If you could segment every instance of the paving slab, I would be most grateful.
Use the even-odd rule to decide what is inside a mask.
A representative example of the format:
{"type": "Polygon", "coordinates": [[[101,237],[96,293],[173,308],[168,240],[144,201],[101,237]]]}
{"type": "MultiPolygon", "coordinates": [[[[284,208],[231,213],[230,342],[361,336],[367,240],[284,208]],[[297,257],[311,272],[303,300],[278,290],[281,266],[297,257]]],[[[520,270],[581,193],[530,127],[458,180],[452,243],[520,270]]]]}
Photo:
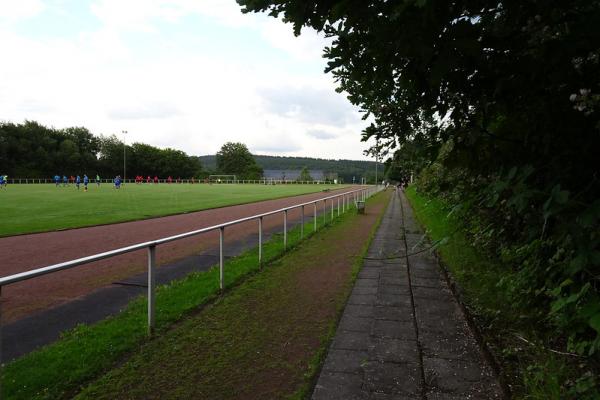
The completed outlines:
{"type": "Polygon", "coordinates": [[[364,305],[373,305],[377,302],[377,298],[376,294],[362,294],[352,293],[348,300],[347,304],[364,305]]]}
{"type": "Polygon", "coordinates": [[[390,394],[391,395],[408,395],[417,396],[421,391],[421,380],[420,367],[418,363],[394,363],[370,361],[364,365],[364,388],[370,392],[390,394]]]}
{"type": "Polygon", "coordinates": [[[411,304],[404,304],[400,306],[377,306],[372,309],[373,312],[371,317],[375,320],[391,320],[412,322],[414,319],[414,311],[411,304]]]}
{"type": "Polygon", "coordinates": [[[350,373],[361,374],[363,371],[363,366],[366,362],[368,358],[368,354],[367,351],[340,349],[330,349],[328,353],[327,358],[323,366],[323,371],[350,373]]]}
{"type": "Polygon", "coordinates": [[[423,235],[423,231],[415,220],[407,200],[400,191],[392,198],[368,252],[344,311],[312,395],[312,399],[439,399],[490,399],[501,398],[502,392],[496,378],[487,364],[456,300],[450,290],[434,253],[429,250],[431,244],[423,235]]]}
{"type": "Polygon", "coordinates": [[[364,286],[358,287],[360,286],[355,286],[352,291],[352,294],[361,294],[363,295],[370,294],[374,295],[377,294],[377,287],[375,286],[366,287],[364,286]]]}
{"type": "Polygon", "coordinates": [[[363,379],[360,375],[334,372],[323,371],[313,393],[313,399],[326,400],[359,400],[368,399],[368,393],[362,390],[363,379]]]}
{"type": "Polygon", "coordinates": [[[373,322],[373,319],[369,317],[357,317],[345,314],[340,321],[338,326],[338,330],[349,331],[361,332],[365,332],[369,333],[371,330],[371,326],[373,322]]]}
{"type": "Polygon", "coordinates": [[[369,359],[381,362],[400,363],[411,363],[418,364],[420,361],[417,344],[416,340],[411,340],[387,338],[383,338],[371,337],[367,347],[369,359]]]}
{"type": "Polygon", "coordinates": [[[367,351],[369,347],[370,341],[370,331],[346,331],[338,330],[331,346],[332,349],[344,350],[367,351]]]}

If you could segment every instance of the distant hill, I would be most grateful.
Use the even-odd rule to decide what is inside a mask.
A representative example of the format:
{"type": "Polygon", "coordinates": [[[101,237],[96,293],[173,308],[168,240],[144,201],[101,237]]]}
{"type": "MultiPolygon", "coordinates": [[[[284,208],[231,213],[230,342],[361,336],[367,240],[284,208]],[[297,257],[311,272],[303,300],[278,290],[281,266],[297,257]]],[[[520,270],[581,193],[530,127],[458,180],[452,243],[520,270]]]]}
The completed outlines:
{"type": "MultiPolygon", "coordinates": [[[[257,162],[264,170],[301,170],[304,166],[311,170],[320,170],[326,173],[335,173],[347,183],[351,183],[354,177],[356,182],[359,182],[362,177],[373,179],[375,172],[375,161],[343,160],[333,160],[302,157],[293,157],[254,155],[257,162]]],[[[205,155],[198,157],[205,169],[216,169],[216,155],[205,155]]],[[[379,167],[379,175],[382,176],[383,166],[380,162],[379,167]]]]}

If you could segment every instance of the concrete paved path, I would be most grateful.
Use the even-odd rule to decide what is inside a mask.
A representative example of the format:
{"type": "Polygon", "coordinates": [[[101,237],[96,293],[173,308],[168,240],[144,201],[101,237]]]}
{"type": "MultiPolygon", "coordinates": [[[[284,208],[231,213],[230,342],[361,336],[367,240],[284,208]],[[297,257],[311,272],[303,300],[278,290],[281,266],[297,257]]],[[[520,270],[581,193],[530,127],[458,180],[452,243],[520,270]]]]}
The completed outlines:
{"type": "Polygon", "coordinates": [[[369,251],[346,307],[312,396],[313,400],[356,399],[488,399],[503,398],[501,389],[467,325],[464,317],[444,278],[436,258],[428,251],[417,253],[431,245],[422,240],[423,232],[415,221],[410,207],[402,192],[393,197],[369,251]]]}

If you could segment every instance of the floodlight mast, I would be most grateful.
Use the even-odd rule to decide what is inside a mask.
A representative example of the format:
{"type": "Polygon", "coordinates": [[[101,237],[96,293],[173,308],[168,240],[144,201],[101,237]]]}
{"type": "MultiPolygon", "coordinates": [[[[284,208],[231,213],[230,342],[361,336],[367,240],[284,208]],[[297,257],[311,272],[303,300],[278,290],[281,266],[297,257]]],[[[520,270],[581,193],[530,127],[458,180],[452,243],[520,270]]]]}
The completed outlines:
{"type": "Polygon", "coordinates": [[[123,138],[124,138],[123,143],[123,184],[125,184],[126,178],[126,141],[125,139],[128,132],[127,130],[122,130],[123,138]]]}
{"type": "Polygon", "coordinates": [[[377,138],[376,146],[376,150],[375,157],[376,155],[375,173],[375,185],[378,185],[378,164],[379,146],[379,141],[377,138]]]}

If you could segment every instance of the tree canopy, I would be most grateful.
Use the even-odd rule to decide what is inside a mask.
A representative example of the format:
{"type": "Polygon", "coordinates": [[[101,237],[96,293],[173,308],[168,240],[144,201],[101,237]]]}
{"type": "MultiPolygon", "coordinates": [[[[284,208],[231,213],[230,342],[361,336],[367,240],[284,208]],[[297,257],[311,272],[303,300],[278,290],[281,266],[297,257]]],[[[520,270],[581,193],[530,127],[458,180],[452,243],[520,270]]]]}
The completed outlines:
{"type": "Polygon", "coordinates": [[[462,210],[465,222],[471,224],[472,241],[504,262],[515,273],[503,283],[514,296],[514,303],[529,307],[531,319],[544,315],[549,329],[565,337],[567,351],[596,356],[600,349],[600,238],[597,231],[600,218],[600,193],[598,151],[600,144],[600,4],[597,0],[552,1],[422,0],[237,0],[245,13],[265,11],[292,24],[296,35],[306,26],[325,33],[333,42],[323,53],[338,87],[375,122],[363,131],[363,139],[376,138],[380,146],[370,152],[388,152],[387,171],[400,179],[419,174],[418,189],[443,198],[456,210],[462,210]]]}
{"type": "Polygon", "coordinates": [[[123,173],[123,151],[125,146],[126,153],[128,176],[141,175],[185,177],[199,176],[203,167],[197,157],[191,157],[181,151],[172,149],[161,149],[142,143],[135,143],[127,146],[115,136],[95,136],[84,127],[74,127],[63,129],[47,128],[34,121],[27,121],[22,124],[0,123],[0,171],[13,177],[46,178],[56,175],[74,175],[87,173],[89,175],[114,176],[123,173]]]}
{"type": "Polygon", "coordinates": [[[308,168],[307,166],[303,167],[298,178],[296,179],[299,181],[313,181],[313,177],[312,177],[308,168]]]}
{"type": "Polygon", "coordinates": [[[245,144],[241,143],[227,142],[222,146],[220,150],[216,155],[217,168],[220,173],[236,175],[238,179],[260,179],[262,176],[263,170],[257,163],[245,144]]]}

